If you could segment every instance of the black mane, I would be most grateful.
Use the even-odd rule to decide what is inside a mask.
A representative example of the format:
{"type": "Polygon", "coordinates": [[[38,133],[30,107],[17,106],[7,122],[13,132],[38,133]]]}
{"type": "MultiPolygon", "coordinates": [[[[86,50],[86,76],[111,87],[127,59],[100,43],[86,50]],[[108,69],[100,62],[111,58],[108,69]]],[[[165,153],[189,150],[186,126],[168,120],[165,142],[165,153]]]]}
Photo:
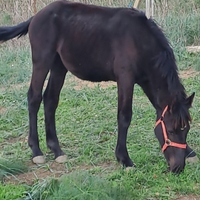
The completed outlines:
{"type": "Polygon", "coordinates": [[[180,80],[178,74],[178,68],[177,68],[175,56],[169,42],[163,32],[158,26],[153,19],[148,19],[148,24],[152,32],[156,37],[157,41],[158,41],[162,49],[162,51],[154,58],[155,66],[160,72],[162,76],[166,78],[169,92],[171,97],[170,99],[169,106],[171,106],[174,118],[175,124],[174,122],[175,129],[179,123],[182,127],[186,125],[191,119],[188,109],[186,105],[186,98],[187,98],[186,94],[185,89],[180,80]]]}
{"type": "Polygon", "coordinates": [[[182,95],[182,97],[186,98],[185,90],[183,86],[180,81],[178,74],[178,68],[177,70],[176,60],[172,49],[169,42],[163,32],[152,19],[149,19],[148,22],[153,34],[156,36],[157,40],[162,48],[163,49],[158,56],[157,55],[154,59],[156,63],[155,67],[161,72],[162,76],[167,78],[167,82],[169,91],[173,94],[179,93],[179,91],[182,95]]]}

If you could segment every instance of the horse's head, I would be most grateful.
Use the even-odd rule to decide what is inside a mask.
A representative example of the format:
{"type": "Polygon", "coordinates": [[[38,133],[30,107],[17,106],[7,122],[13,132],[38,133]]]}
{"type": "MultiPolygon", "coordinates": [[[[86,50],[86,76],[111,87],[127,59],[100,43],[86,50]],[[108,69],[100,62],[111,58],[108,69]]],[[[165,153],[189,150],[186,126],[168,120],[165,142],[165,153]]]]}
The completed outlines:
{"type": "Polygon", "coordinates": [[[158,112],[157,111],[158,116],[158,120],[156,124],[155,130],[155,134],[160,144],[165,157],[168,163],[171,172],[177,173],[181,172],[184,168],[185,166],[186,146],[186,140],[190,127],[189,123],[191,119],[189,112],[189,107],[190,109],[194,96],[194,92],[191,96],[184,100],[180,102],[175,102],[171,105],[166,106],[162,113],[158,112]]]}

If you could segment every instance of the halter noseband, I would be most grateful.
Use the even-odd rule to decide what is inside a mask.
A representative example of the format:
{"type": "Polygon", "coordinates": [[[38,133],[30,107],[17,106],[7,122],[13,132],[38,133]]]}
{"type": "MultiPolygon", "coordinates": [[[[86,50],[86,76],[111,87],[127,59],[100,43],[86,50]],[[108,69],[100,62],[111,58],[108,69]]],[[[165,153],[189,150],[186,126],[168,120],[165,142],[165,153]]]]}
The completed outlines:
{"type": "Polygon", "coordinates": [[[162,127],[162,128],[165,142],[162,148],[162,152],[164,152],[168,146],[171,146],[181,148],[186,149],[187,144],[186,146],[186,144],[181,144],[173,142],[172,143],[170,139],[168,139],[165,125],[163,121],[164,117],[165,114],[168,108],[168,105],[167,105],[164,110],[162,114],[160,119],[156,122],[155,129],[160,122],[162,127]]]}

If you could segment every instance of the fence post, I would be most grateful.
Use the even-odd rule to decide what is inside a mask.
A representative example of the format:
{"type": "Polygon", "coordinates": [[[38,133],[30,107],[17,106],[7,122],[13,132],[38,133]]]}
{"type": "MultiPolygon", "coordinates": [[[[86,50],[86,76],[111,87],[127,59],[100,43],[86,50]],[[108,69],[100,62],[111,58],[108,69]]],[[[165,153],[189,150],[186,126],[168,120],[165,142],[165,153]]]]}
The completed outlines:
{"type": "Polygon", "coordinates": [[[150,0],[146,0],[146,15],[148,19],[150,16],[150,0]]]}
{"type": "Polygon", "coordinates": [[[137,0],[134,2],[134,6],[133,7],[137,9],[138,9],[141,2],[141,0],[137,0]]]}
{"type": "Polygon", "coordinates": [[[153,18],[154,14],[154,0],[151,0],[151,15],[153,18]]]}
{"type": "MultiPolygon", "coordinates": [[[[149,18],[154,15],[154,0],[146,0],[146,16],[149,18]]],[[[138,9],[140,4],[142,0],[135,0],[134,5],[133,7],[137,9],[138,9]]]]}
{"type": "Polygon", "coordinates": [[[153,18],[154,12],[154,0],[146,0],[146,14],[147,18],[150,18],[152,16],[153,18]]]}
{"type": "Polygon", "coordinates": [[[34,15],[35,15],[37,11],[36,8],[36,0],[33,0],[34,13],[34,15]]]}

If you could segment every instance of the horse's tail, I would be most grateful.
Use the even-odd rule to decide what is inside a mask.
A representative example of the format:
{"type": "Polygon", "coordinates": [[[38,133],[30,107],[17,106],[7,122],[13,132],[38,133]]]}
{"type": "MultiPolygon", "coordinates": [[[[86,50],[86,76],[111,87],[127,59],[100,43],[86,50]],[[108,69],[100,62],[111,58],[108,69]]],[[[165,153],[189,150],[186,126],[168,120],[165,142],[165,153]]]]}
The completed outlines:
{"type": "Polygon", "coordinates": [[[27,34],[28,33],[28,29],[31,21],[33,18],[32,16],[30,19],[15,26],[0,27],[0,42],[3,42],[9,40],[18,36],[18,38],[22,36],[27,34]]]}

